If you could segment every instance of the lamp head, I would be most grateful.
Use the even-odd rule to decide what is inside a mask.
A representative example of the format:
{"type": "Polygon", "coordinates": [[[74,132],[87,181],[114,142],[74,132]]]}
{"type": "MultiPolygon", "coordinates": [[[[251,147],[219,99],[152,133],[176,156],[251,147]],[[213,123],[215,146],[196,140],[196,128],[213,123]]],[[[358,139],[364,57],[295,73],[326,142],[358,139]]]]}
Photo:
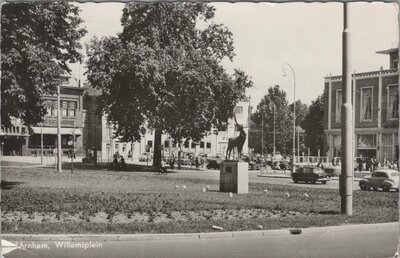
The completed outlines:
{"type": "Polygon", "coordinates": [[[286,73],[287,69],[284,65],[283,67],[282,65],[283,77],[286,77],[288,75],[286,73]]]}

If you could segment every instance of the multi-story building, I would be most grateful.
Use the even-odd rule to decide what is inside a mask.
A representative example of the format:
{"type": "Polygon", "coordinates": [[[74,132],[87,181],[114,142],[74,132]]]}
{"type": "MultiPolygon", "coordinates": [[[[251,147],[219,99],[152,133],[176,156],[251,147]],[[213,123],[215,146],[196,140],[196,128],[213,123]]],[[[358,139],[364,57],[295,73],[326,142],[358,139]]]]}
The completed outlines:
{"type": "MultiPolygon", "coordinates": [[[[352,77],[352,94],[354,134],[353,149],[355,156],[363,155],[363,157],[375,157],[382,162],[385,158],[391,161],[397,158],[399,154],[398,139],[399,117],[399,93],[398,48],[376,52],[380,54],[388,54],[390,57],[390,69],[385,70],[381,67],[379,71],[375,71],[360,73],[354,73],[352,77]]],[[[341,148],[341,119],[342,93],[342,76],[327,76],[325,80],[325,111],[324,125],[326,140],[326,154],[330,159],[335,156],[340,156],[341,148]]]]}
{"type": "MultiPolygon", "coordinates": [[[[96,155],[99,162],[108,162],[112,161],[113,154],[118,151],[121,155],[137,160],[142,153],[149,152],[151,155],[154,151],[154,130],[149,130],[142,138],[140,142],[123,142],[113,138],[113,130],[112,125],[108,123],[105,115],[100,116],[96,114],[96,98],[100,92],[89,87],[86,88],[85,98],[84,103],[86,115],[83,140],[83,144],[87,156],[96,155]]],[[[181,150],[186,153],[203,154],[207,154],[213,156],[217,154],[225,154],[229,137],[235,136],[239,134],[236,127],[233,119],[231,119],[224,129],[216,134],[211,130],[200,142],[194,142],[190,140],[182,142],[181,150]]],[[[247,125],[250,111],[249,100],[245,100],[238,103],[234,111],[239,124],[247,125]]],[[[166,154],[177,154],[179,148],[167,134],[162,134],[162,148],[166,154]]],[[[247,139],[242,152],[247,154],[248,150],[247,139]]],[[[244,128],[246,134],[248,134],[248,129],[244,128]]]]}
{"type": "MultiPolygon", "coordinates": [[[[32,156],[41,154],[42,144],[43,142],[43,153],[47,156],[52,155],[56,152],[57,144],[57,95],[51,96],[44,96],[47,108],[47,113],[44,118],[44,122],[33,127],[29,130],[25,127],[20,119],[12,119],[13,126],[6,128],[2,127],[0,137],[2,145],[3,155],[32,156]]],[[[82,89],[74,78],[66,75],[62,77],[64,83],[60,86],[61,116],[61,141],[63,154],[68,154],[69,150],[75,147],[77,156],[83,153],[82,144],[83,110],[82,89]],[[75,143],[73,140],[75,137],[75,143]]]]}

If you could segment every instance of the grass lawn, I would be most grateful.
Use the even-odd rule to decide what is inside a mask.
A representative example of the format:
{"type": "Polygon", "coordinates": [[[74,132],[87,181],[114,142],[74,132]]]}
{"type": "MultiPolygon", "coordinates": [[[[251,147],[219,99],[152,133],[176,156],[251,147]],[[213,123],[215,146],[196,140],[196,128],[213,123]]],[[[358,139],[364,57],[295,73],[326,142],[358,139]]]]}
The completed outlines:
{"type": "Polygon", "coordinates": [[[79,166],[72,174],[66,169],[62,174],[54,173],[54,168],[2,168],[2,228],[4,233],[165,233],[206,232],[213,231],[212,225],[219,226],[228,231],[234,230],[271,229],[294,227],[305,227],[361,223],[393,222],[398,220],[398,194],[394,192],[377,192],[355,191],[353,196],[354,216],[350,217],[340,214],[340,198],[338,190],[254,183],[250,183],[250,193],[246,195],[234,194],[232,199],[228,193],[218,192],[219,184],[217,180],[196,179],[171,177],[150,172],[120,172],[110,171],[105,168],[98,170],[85,169],[79,166]],[[307,199],[305,193],[309,195],[307,199]]]}

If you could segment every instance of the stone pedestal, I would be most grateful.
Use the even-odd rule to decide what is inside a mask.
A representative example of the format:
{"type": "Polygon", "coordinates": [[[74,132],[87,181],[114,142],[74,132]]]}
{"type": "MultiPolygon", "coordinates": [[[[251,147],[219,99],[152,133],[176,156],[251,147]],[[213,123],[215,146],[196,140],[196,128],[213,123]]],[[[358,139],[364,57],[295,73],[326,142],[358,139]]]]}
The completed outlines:
{"type": "Polygon", "coordinates": [[[220,192],[229,192],[243,194],[247,194],[248,192],[249,179],[248,168],[248,163],[246,162],[229,161],[225,161],[220,163],[220,192]]]}

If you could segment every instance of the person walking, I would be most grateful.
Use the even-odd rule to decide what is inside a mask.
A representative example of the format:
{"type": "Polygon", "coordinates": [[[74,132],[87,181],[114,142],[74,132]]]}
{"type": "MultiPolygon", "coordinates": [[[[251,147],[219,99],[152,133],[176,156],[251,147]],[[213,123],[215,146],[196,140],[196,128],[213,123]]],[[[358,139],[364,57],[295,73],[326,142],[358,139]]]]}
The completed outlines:
{"type": "Polygon", "coordinates": [[[357,160],[359,172],[365,171],[364,170],[363,166],[364,160],[361,154],[360,154],[359,158],[357,160]]]}
{"type": "Polygon", "coordinates": [[[372,171],[375,171],[377,167],[377,160],[375,156],[372,158],[371,157],[372,163],[372,171]]]}

